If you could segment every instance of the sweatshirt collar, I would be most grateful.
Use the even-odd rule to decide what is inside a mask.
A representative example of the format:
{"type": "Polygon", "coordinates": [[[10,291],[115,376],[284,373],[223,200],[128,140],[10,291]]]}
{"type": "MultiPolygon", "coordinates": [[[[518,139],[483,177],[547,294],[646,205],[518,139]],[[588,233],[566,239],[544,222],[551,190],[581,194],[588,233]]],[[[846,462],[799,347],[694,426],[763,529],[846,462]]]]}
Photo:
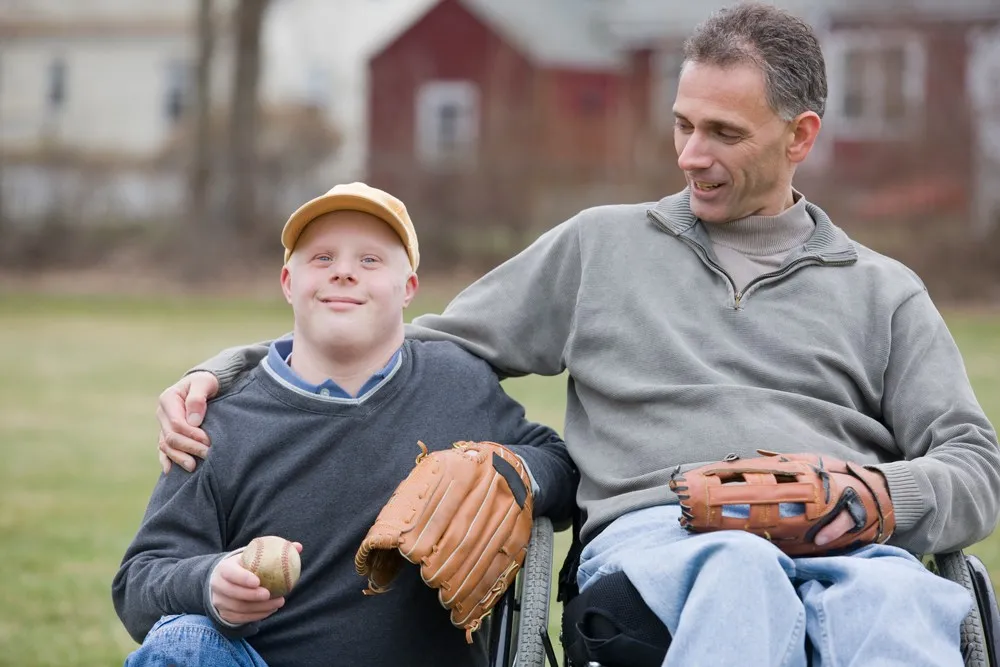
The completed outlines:
{"type": "MultiPolygon", "coordinates": [[[[815,229],[802,248],[795,256],[810,255],[823,262],[853,262],[857,260],[858,254],[856,247],[842,230],[834,225],[830,218],[821,208],[810,202],[805,202],[806,211],[815,223],[815,229]]],[[[648,210],[652,218],[666,231],[676,236],[688,235],[706,247],[710,247],[711,243],[703,223],[692,213],[690,206],[690,190],[686,188],[681,192],[664,198],[648,210]]]]}

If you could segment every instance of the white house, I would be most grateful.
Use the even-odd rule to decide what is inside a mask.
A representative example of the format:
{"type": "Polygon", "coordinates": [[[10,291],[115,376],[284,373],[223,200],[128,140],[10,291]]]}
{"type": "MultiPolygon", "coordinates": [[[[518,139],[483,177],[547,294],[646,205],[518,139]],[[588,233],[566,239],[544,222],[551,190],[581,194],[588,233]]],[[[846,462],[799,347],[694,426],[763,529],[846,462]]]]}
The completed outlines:
{"type": "MultiPolygon", "coordinates": [[[[30,219],[52,213],[60,193],[69,192],[61,208],[79,210],[93,218],[143,216],[153,205],[161,211],[180,209],[184,196],[182,174],[137,175],[121,168],[99,185],[53,166],[23,165],[52,147],[119,165],[141,165],[160,155],[176,135],[185,103],[190,100],[196,51],[196,0],[0,0],[0,151],[6,162],[2,179],[4,210],[9,217],[30,219]],[[100,189],[86,196],[99,204],[83,204],[76,191],[100,189]]],[[[307,103],[320,108],[330,124],[340,132],[344,141],[313,180],[301,183],[301,193],[287,193],[292,198],[307,196],[332,181],[360,177],[365,158],[365,55],[414,12],[421,11],[429,0],[271,0],[262,33],[261,101],[265,108],[307,103]]],[[[232,66],[227,31],[217,39],[212,77],[215,104],[225,105],[232,66]]],[[[237,0],[215,0],[214,7],[222,27],[237,0]]]]}
{"type": "Polygon", "coordinates": [[[176,127],[190,81],[190,67],[193,57],[194,0],[165,3],[154,0],[78,0],[72,3],[55,0],[0,0],[0,148],[10,154],[28,153],[54,144],[72,150],[132,158],[150,157],[159,151],[176,127]]]}

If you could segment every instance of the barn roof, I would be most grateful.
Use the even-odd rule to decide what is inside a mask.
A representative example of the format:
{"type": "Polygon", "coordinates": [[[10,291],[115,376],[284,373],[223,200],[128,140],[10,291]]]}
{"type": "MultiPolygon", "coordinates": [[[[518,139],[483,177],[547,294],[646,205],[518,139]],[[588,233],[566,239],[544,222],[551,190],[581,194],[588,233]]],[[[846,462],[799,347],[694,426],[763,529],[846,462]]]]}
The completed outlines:
{"type": "Polygon", "coordinates": [[[471,12],[523,51],[530,58],[539,64],[592,69],[617,69],[623,62],[621,53],[615,48],[615,44],[603,33],[595,11],[598,3],[575,0],[460,0],[471,12]]]}

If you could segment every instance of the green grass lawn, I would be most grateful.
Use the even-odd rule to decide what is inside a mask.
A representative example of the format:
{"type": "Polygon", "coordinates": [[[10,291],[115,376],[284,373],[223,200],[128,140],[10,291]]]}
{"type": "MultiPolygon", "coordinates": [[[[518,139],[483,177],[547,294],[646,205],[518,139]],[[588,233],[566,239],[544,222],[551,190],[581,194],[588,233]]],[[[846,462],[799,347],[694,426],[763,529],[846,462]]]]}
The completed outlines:
{"type": "MultiPolygon", "coordinates": [[[[188,367],[226,346],[274,337],[290,329],[290,315],[285,303],[212,299],[12,297],[0,295],[0,532],[0,565],[5,583],[0,593],[0,665],[118,665],[134,646],[115,616],[110,599],[110,581],[142,515],[148,495],[157,477],[155,404],[158,393],[188,367]]],[[[961,347],[979,397],[994,423],[1000,423],[1000,316],[953,316],[948,319],[961,347]]],[[[508,391],[526,404],[530,418],[561,428],[565,401],[563,379],[530,377],[507,381],[508,391]]],[[[1000,536],[976,545],[971,551],[980,554],[1000,579],[1000,536]]],[[[409,314],[441,309],[445,296],[431,294],[415,305],[409,314]]]]}

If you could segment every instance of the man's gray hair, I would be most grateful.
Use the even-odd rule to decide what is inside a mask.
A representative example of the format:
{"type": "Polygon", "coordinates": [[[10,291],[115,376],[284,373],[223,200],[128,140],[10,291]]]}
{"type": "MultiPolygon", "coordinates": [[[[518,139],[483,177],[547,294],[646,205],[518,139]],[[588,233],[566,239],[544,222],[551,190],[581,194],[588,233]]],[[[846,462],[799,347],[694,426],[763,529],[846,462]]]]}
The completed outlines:
{"type": "Polygon", "coordinates": [[[786,122],[806,111],[812,111],[823,117],[827,96],[827,82],[824,58],[815,32],[806,22],[785,11],[768,4],[751,2],[734,5],[716,13],[697,27],[684,46],[684,61],[725,67],[741,64],[751,64],[759,67],[763,74],[768,105],[786,122]]]}

